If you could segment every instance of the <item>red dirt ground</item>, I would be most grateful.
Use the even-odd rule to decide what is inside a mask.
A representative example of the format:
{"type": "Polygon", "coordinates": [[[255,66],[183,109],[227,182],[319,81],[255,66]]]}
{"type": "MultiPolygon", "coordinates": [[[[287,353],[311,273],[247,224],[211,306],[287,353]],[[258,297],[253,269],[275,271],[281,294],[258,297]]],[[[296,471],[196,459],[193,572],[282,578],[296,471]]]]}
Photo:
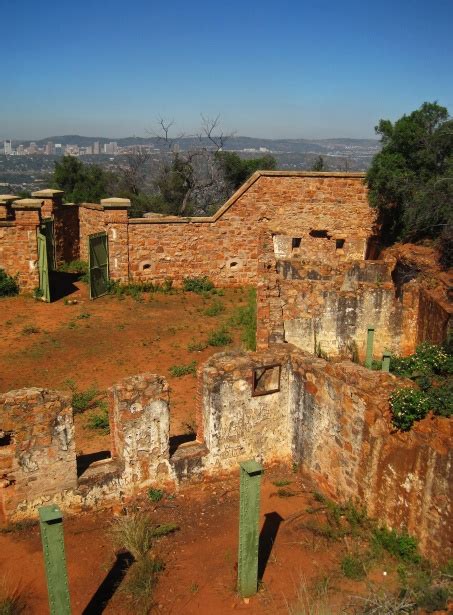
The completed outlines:
{"type": "MultiPolygon", "coordinates": [[[[173,522],[181,526],[179,531],[160,540],[155,549],[165,563],[165,570],[159,576],[154,594],[153,612],[169,615],[219,615],[242,612],[252,615],[268,615],[289,614],[288,605],[293,605],[302,579],[313,600],[325,601],[329,606],[323,613],[353,612],[342,609],[351,603],[353,596],[366,593],[374,585],[395,589],[396,562],[383,561],[373,567],[366,581],[352,581],[345,579],[340,570],[341,557],[354,548],[353,542],[333,542],[316,536],[299,526],[303,520],[318,518],[321,522],[322,512],[315,515],[306,512],[307,507],[317,506],[312,496],[313,484],[284,468],[268,469],[263,482],[261,512],[261,527],[267,513],[279,514],[282,520],[272,546],[259,593],[247,603],[236,595],[238,515],[238,480],[233,479],[184,487],[171,498],[165,498],[157,504],[143,501],[138,503],[156,523],[173,522]],[[287,488],[297,495],[279,498],[272,481],[284,478],[292,482],[287,488]]],[[[86,608],[115,561],[114,551],[108,536],[108,529],[113,517],[111,511],[94,514],[84,513],[64,521],[65,540],[73,615],[103,613],[107,615],[128,615],[138,613],[119,586],[106,606],[96,601],[86,608]]],[[[39,528],[35,526],[6,534],[0,534],[0,569],[11,585],[19,586],[27,601],[27,613],[45,615],[48,611],[39,528]]]]}
{"type": "MultiPolygon", "coordinates": [[[[176,378],[169,375],[169,368],[176,364],[187,364],[194,360],[200,365],[211,355],[225,349],[210,347],[201,352],[188,352],[187,345],[193,341],[200,342],[229,317],[236,307],[246,301],[247,291],[236,289],[225,290],[224,297],[205,297],[192,293],[158,294],[143,294],[143,302],[138,302],[127,296],[123,301],[109,295],[90,302],[85,284],[75,282],[80,291],[69,296],[69,300],[78,300],[76,305],[67,305],[62,299],[49,304],[24,296],[2,299],[0,303],[2,313],[0,343],[0,392],[31,386],[67,390],[67,379],[75,381],[79,390],[84,390],[94,385],[102,391],[129,375],[151,372],[163,375],[168,379],[171,389],[171,435],[181,434],[188,428],[183,424],[193,422],[195,414],[195,377],[191,375],[176,378]],[[226,311],[214,317],[205,316],[203,312],[214,301],[220,301],[225,305],[226,311]]],[[[78,453],[89,453],[109,448],[109,438],[85,428],[88,414],[76,415],[76,443],[78,453]]],[[[236,342],[229,348],[240,345],[240,331],[232,331],[236,342]]]]}

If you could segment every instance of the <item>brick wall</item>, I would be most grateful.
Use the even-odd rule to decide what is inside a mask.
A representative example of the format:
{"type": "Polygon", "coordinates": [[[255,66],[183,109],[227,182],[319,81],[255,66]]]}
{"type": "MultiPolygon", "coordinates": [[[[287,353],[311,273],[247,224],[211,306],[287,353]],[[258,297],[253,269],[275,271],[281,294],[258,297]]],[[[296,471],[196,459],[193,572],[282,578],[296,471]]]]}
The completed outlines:
{"type": "Polygon", "coordinates": [[[21,290],[30,292],[39,286],[38,253],[36,234],[40,224],[40,206],[36,205],[32,208],[21,204],[17,200],[11,209],[11,216],[6,220],[0,220],[0,268],[4,269],[7,274],[17,278],[21,290]]]}
{"type": "Polygon", "coordinates": [[[368,238],[372,235],[375,219],[374,211],[369,207],[362,174],[329,174],[278,172],[262,172],[254,175],[212,218],[157,218],[129,220],[129,255],[131,279],[160,281],[170,277],[179,285],[184,277],[207,275],[218,285],[231,286],[257,283],[259,236],[263,228],[269,228],[274,235],[285,234],[300,241],[296,251],[307,260],[328,260],[333,263],[364,257],[368,238]],[[314,238],[309,234],[314,231],[324,231],[329,238],[314,238]],[[345,241],[341,249],[336,246],[336,239],[345,241]]]}
{"type": "Polygon", "coordinates": [[[79,259],[80,253],[79,207],[73,204],[61,204],[53,209],[55,247],[56,259],[56,265],[59,267],[64,264],[79,259]]]}

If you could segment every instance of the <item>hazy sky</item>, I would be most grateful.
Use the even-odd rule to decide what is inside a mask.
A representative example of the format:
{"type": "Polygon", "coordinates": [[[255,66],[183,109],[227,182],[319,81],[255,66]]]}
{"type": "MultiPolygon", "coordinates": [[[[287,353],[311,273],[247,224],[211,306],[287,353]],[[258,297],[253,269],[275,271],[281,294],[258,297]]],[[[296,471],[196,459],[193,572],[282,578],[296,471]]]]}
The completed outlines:
{"type": "Polygon", "coordinates": [[[41,138],[62,133],[118,137],[132,135],[145,136],[160,115],[175,120],[179,130],[191,133],[200,125],[200,112],[209,117],[221,113],[223,128],[237,134],[264,137],[373,137],[375,124],[382,117],[394,119],[433,99],[453,110],[453,0],[322,0],[269,1],[145,0],[59,0],[1,0],[0,7],[2,30],[0,116],[0,138],[41,138]]]}

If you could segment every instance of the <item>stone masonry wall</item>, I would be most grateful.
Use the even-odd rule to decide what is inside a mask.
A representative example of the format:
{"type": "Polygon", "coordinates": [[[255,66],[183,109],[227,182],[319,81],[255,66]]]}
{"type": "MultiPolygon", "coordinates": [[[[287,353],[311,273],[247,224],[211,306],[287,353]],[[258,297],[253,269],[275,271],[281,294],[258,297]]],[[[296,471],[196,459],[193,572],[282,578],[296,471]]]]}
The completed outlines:
{"type": "Polygon", "coordinates": [[[20,290],[30,292],[39,286],[38,252],[36,232],[39,227],[40,219],[39,206],[33,209],[25,208],[17,208],[13,204],[12,211],[14,212],[13,217],[8,220],[0,221],[0,268],[4,269],[7,274],[17,278],[20,290]]]}
{"type": "Polygon", "coordinates": [[[80,240],[79,217],[79,208],[73,204],[61,204],[53,209],[54,228],[55,250],[56,262],[57,268],[66,263],[79,259],[80,255],[80,240]]]}
{"type": "Polygon", "coordinates": [[[452,458],[452,421],[443,417],[428,418],[418,423],[407,433],[394,432],[391,425],[388,401],[388,395],[398,380],[394,376],[380,372],[373,372],[349,363],[331,363],[294,354],[291,358],[293,399],[297,400],[294,417],[296,428],[295,445],[295,459],[328,491],[337,499],[344,500],[358,498],[366,507],[369,515],[398,530],[406,529],[419,540],[421,552],[436,560],[447,560],[453,551],[452,487],[450,477],[452,458]]]}
{"type": "Polygon", "coordinates": [[[290,436],[292,428],[288,411],[288,363],[283,363],[280,376],[281,382],[286,383],[279,392],[267,395],[257,396],[252,395],[253,382],[252,378],[253,368],[275,363],[274,355],[261,354],[260,356],[225,353],[216,355],[206,363],[201,374],[202,400],[202,431],[204,435],[204,442],[209,452],[204,464],[205,468],[235,469],[240,461],[256,458],[263,462],[290,460],[291,455],[290,436]]]}
{"type": "Polygon", "coordinates": [[[35,388],[29,388],[10,392],[0,396],[0,521],[5,522],[9,512],[21,507],[24,502],[70,489],[76,487],[76,459],[72,413],[69,394],[35,388]]]}
{"type": "Polygon", "coordinates": [[[207,275],[220,286],[255,285],[257,281],[259,236],[263,228],[268,228],[276,235],[285,233],[301,241],[297,252],[310,260],[327,259],[334,263],[355,258],[364,259],[368,237],[372,236],[375,219],[374,211],[369,207],[362,174],[338,174],[275,172],[256,173],[212,218],[150,218],[129,220],[129,249],[130,277],[134,280],[162,281],[169,277],[179,285],[185,277],[207,275]],[[331,239],[318,239],[311,236],[310,231],[324,230],[331,239]],[[342,249],[336,248],[336,239],[345,240],[342,249]]]}

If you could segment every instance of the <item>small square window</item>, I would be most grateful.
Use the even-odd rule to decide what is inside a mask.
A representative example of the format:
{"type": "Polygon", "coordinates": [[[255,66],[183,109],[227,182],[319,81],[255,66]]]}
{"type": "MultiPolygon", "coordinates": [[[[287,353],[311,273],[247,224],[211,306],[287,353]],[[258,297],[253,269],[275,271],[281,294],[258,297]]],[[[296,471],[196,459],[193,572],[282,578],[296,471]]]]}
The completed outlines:
{"type": "Polygon", "coordinates": [[[328,234],[327,230],[311,230],[309,234],[311,237],[318,238],[324,238],[328,239],[330,238],[328,234]]]}
{"type": "Polygon", "coordinates": [[[301,238],[292,238],[292,249],[299,248],[301,244],[301,238]]]}
{"type": "Polygon", "coordinates": [[[345,243],[345,240],[343,239],[336,239],[336,249],[342,249],[345,243]]]}
{"type": "Polygon", "coordinates": [[[277,364],[264,366],[253,369],[253,373],[252,396],[260,396],[274,393],[280,391],[281,365],[277,364]]]}

